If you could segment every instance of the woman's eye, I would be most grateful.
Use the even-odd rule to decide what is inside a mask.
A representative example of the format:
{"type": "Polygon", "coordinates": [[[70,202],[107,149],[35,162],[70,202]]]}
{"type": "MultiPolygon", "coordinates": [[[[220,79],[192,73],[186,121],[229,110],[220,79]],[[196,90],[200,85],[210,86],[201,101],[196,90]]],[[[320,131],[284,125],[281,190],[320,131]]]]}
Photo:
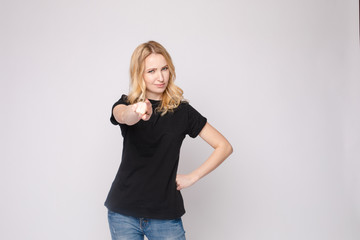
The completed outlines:
{"type": "Polygon", "coordinates": [[[148,73],[154,73],[154,70],[149,70],[148,73]]]}
{"type": "Polygon", "coordinates": [[[168,67],[164,67],[164,68],[161,69],[164,70],[166,70],[164,71],[168,70],[168,67]]]}

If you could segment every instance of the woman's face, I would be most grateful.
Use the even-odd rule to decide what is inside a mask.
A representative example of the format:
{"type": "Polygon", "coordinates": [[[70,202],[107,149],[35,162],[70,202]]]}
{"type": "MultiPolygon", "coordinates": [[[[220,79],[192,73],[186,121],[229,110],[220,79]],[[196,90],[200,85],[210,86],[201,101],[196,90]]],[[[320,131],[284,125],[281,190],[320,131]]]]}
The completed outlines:
{"type": "Polygon", "coordinates": [[[164,57],[160,54],[156,54],[152,53],[152,54],[148,56],[145,60],[145,68],[143,76],[146,86],[146,96],[148,99],[159,100],[161,99],[162,94],[165,90],[168,84],[169,78],[169,71],[167,63],[164,57]]]}

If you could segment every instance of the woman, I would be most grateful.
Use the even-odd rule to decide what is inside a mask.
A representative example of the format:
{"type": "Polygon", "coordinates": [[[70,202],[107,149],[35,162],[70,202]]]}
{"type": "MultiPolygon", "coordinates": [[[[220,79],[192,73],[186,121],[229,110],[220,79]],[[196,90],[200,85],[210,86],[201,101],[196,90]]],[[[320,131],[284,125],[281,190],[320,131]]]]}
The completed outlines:
{"type": "Polygon", "coordinates": [[[190,186],[213,170],[225,160],[232,152],[232,148],[230,144],[215,128],[211,126],[203,116],[188,103],[183,100],[183,91],[174,84],[175,76],[175,69],[170,56],[164,47],[155,41],[150,41],[137,47],[132,55],[130,68],[131,84],[128,96],[124,95],[112,106],[111,122],[120,127],[123,138],[123,150],[121,164],[104,205],[108,208],[108,218],[112,239],[144,239],[144,234],[149,240],[170,239],[185,239],[185,233],[182,225],[181,216],[185,213],[183,201],[180,191],[190,186]],[[215,149],[207,160],[199,167],[189,174],[177,174],[180,148],[183,140],[187,134],[193,138],[198,135],[215,149]]]}

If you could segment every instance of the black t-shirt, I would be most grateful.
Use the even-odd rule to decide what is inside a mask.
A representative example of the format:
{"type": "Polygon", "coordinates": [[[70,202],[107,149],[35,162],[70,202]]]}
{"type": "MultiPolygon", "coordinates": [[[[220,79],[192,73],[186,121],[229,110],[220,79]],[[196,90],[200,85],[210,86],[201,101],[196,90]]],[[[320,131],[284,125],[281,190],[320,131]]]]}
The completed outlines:
{"type": "MultiPolygon", "coordinates": [[[[119,125],[123,138],[123,148],[121,164],[106,200],[105,205],[109,210],[130,216],[147,218],[162,219],[175,219],[181,217],[185,212],[183,201],[181,194],[176,188],[176,177],[179,159],[181,145],[186,135],[195,138],[200,132],[206,123],[206,118],[204,117],[187,102],[183,102],[172,112],[168,112],[163,116],[155,110],[161,101],[150,100],[153,108],[153,113],[151,117],[148,121],[141,120],[137,123],[131,126],[124,124],[119,124],[111,113],[110,121],[115,125],[119,125]]],[[[119,104],[128,105],[126,95],[122,95],[122,97],[113,105],[112,109],[119,104]]]]}

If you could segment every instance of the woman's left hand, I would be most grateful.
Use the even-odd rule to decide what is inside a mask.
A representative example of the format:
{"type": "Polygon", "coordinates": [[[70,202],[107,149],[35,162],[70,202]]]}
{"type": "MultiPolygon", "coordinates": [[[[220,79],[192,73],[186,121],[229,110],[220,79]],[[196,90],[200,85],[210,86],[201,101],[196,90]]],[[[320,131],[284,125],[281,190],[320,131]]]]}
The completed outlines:
{"type": "Polygon", "coordinates": [[[181,174],[178,174],[176,177],[177,190],[181,190],[185,188],[189,187],[195,183],[197,181],[196,178],[189,174],[185,175],[181,174]]]}

